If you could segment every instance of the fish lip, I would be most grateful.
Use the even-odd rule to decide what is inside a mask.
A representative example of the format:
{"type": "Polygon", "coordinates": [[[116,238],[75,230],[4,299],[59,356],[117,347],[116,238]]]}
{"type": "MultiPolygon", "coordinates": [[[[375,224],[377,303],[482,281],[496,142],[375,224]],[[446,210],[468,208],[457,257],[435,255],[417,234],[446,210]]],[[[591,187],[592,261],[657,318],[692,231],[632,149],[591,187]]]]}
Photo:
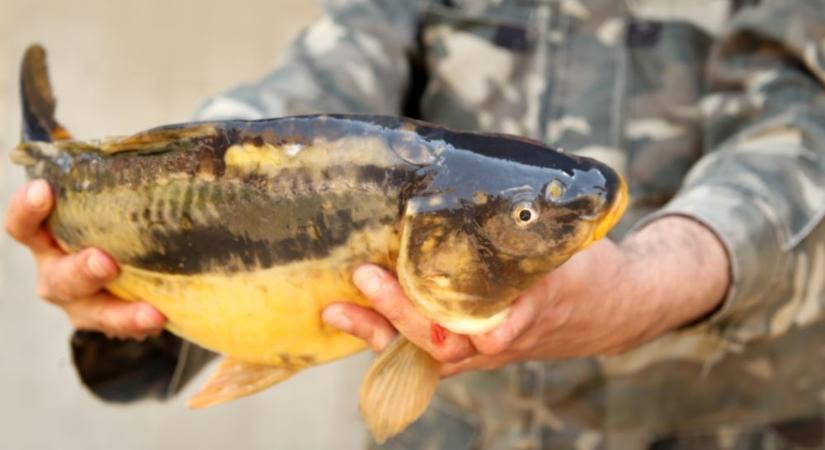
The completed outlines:
{"type": "Polygon", "coordinates": [[[614,200],[610,208],[601,218],[597,223],[594,229],[593,235],[591,242],[596,241],[606,236],[609,232],[621,219],[627,207],[629,199],[627,184],[623,177],[619,176],[619,189],[617,189],[614,200]]]}

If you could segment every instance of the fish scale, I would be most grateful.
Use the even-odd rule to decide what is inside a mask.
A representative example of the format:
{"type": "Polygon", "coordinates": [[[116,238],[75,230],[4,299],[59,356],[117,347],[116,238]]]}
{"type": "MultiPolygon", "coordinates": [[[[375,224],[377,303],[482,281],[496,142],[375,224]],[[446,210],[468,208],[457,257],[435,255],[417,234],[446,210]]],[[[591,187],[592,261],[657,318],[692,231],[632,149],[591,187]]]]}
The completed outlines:
{"type": "MultiPolygon", "coordinates": [[[[365,348],[363,341],[322,324],[321,311],[332,302],[344,301],[368,308],[369,303],[350,280],[354,268],[367,262],[395,271],[400,285],[418,312],[433,322],[433,336],[443,340],[446,330],[467,334],[483,334],[502,322],[516,296],[577,252],[604,236],[621,216],[627,201],[626,184],[611,168],[597,161],[558,152],[539,142],[515,136],[454,131],[420,121],[386,116],[312,115],[252,121],[222,121],[162,126],[130,136],[86,141],[73,140],[53,116],[55,108],[42,47],[29,48],[22,65],[23,138],[11,156],[32,177],[45,178],[56,192],[56,203],[47,225],[63,249],[72,252],[91,246],[102,248],[119,262],[121,273],[106,288],[124,299],[148,301],[167,317],[167,330],[226,357],[189,405],[201,408],[257,392],[311,366],[346,356],[365,348]]],[[[365,375],[360,395],[361,412],[378,442],[400,431],[424,412],[440,376],[440,363],[402,336],[381,353],[365,375]]]]}

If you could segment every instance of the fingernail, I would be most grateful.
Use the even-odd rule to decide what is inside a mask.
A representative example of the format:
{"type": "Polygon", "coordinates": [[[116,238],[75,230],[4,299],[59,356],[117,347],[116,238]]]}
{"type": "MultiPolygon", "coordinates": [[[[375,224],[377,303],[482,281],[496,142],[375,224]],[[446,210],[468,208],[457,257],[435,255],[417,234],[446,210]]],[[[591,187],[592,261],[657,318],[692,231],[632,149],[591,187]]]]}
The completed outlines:
{"type": "Polygon", "coordinates": [[[136,319],[138,326],[143,329],[154,329],[159,327],[162,323],[162,321],[158,314],[146,308],[142,308],[137,314],[136,319]]]}
{"type": "Polygon", "coordinates": [[[379,272],[373,268],[367,267],[356,270],[354,277],[354,282],[359,289],[368,296],[379,294],[381,284],[381,280],[379,272]]]}
{"type": "Polygon", "coordinates": [[[87,261],[87,268],[92,275],[98,278],[107,278],[115,271],[111,263],[106,257],[94,251],[89,257],[87,261]]]}
{"type": "Polygon", "coordinates": [[[32,209],[39,210],[46,208],[49,193],[47,183],[39,179],[31,184],[26,193],[26,200],[28,204],[32,209]]]}
{"type": "Polygon", "coordinates": [[[332,306],[325,309],[322,314],[322,317],[325,323],[333,327],[343,331],[348,332],[352,329],[352,323],[348,316],[347,316],[337,307],[332,306]]]}

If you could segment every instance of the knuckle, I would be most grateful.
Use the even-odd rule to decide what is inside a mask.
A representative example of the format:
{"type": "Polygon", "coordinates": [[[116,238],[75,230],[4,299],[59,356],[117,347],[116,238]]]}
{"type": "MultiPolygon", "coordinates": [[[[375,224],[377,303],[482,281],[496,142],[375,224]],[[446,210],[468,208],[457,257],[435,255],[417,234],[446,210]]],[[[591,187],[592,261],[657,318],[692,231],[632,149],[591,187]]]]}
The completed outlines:
{"type": "Polygon", "coordinates": [[[62,308],[67,315],[70,322],[73,327],[78,330],[83,330],[100,331],[101,329],[97,322],[94,319],[88,312],[84,303],[80,301],[80,303],[71,304],[63,307],[62,308]]]}
{"type": "Polygon", "coordinates": [[[18,241],[20,240],[20,238],[18,230],[14,223],[12,222],[11,218],[7,218],[7,219],[4,225],[4,229],[6,233],[14,239],[18,241]]]}
{"type": "Polygon", "coordinates": [[[48,277],[52,291],[59,293],[64,300],[73,300],[79,297],[83,297],[92,296],[99,291],[105,283],[97,280],[90,274],[84,262],[85,258],[80,254],[62,256],[59,263],[54,265],[52,273],[48,277]]]}
{"type": "Polygon", "coordinates": [[[47,301],[51,302],[52,300],[50,299],[51,295],[51,291],[42,282],[38,282],[36,286],[36,293],[38,297],[47,301]]]}
{"type": "Polygon", "coordinates": [[[475,345],[479,353],[489,356],[494,356],[499,354],[503,352],[507,347],[506,343],[500,340],[485,337],[481,337],[476,339],[475,345]]]}
{"type": "Polygon", "coordinates": [[[371,330],[366,327],[360,326],[356,326],[347,330],[342,330],[345,332],[365,341],[371,344],[374,338],[374,334],[371,330]]]}
{"type": "Polygon", "coordinates": [[[457,362],[463,359],[465,355],[461,348],[454,346],[446,346],[442,348],[441,347],[433,349],[432,356],[438,361],[444,363],[450,363],[457,362]]]}
{"type": "Polygon", "coordinates": [[[96,329],[90,322],[83,317],[76,314],[68,313],[69,320],[74,329],[81,330],[85,330],[96,329]]]}
{"type": "Polygon", "coordinates": [[[120,331],[126,329],[127,325],[123,319],[117,315],[112,313],[112,311],[106,305],[102,305],[97,310],[96,318],[102,327],[116,334],[120,331]]]}
{"type": "Polygon", "coordinates": [[[552,314],[547,314],[543,321],[543,326],[555,330],[561,329],[567,326],[573,316],[573,311],[569,305],[565,303],[556,303],[551,306],[552,310],[552,314]]]}
{"type": "Polygon", "coordinates": [[[88,265],[88,261],[92,254],[91,250],[85,250],[81,252],[73,255],[69,255],[68,258],[71,258],[70,267],[71,272],[77,276],[74,278],[88,284],[94,283],[96,278],[91,272],[88,265]]]}
{"type": "Polygon", "coordinates": [[[365,341],[369,342],[371,336],[371,332],[369,327],[361,324],[354,324],[351,328],[347,329],[343,329],[333,326],[334,330],[341,331],[354,336],[365,341]]]}
{"type": "Polygon", "coordinates": [[[449,356],[452,356],[448,352],[444,350],[439,348],[435,348],[430,351],[432,357],[436,360],[443,363],[450,362],[449,356]]]}
{"type": "Polygon", "coordinates": [[[99,312],[94,312],[96,313],[92,313],[91,317],[87,320],[88,328],[94,330],[106,333],[108,337],[110,334],[110,330],[111,328],[103,315],[99,312]]]}
{"type": "Polygon", "coordinates": [[[404,319],[405,315],[401,306],[397,304],[393,304],[387,305],[385,305],[380,312],[391,322],[394,323],[398,322],[404,319]]]}
{"type": "Polygon", "coordinates": [[[36,292],[39,297],[51,303],[57,303],[61,300],[58,295],[57,296],[53,287],[53,284],[48,278],[42,277],[38,281],[36,287],[36,292]]]}
{"type": "Polygon", "coordinates": [[[103,330],[113,330],[117,328],[115,325],[115,320],[113,316],[105,305],[96,304],[93,308],[91,315],[95,324],[96,328],[103,330]]]}
{"type": "Polygon", "coordinates": [[[365,341],[367,342],[370,349],[375,352],[378,353],[382,352],[385,348],[387,346],[383,345],[382,341],[369,339],[365,341]]]}
{"type": "Polygon", "coordinates": [[[113,329],[121,336],[130,338],[134,338],[143,334],[145,334],[145,330],[139,325],[137,318],[135,314],[128,314],[122,313],[120,314],[110,314],[111,319],[110,326],[113,329]]]}
{"type": "Polygon", "coordinates": [[[384,331],[377,329],[373,329],[363,335],[363,339],[369,343],[370,347],[377,351],[381,351],[386,347],[389,340],[384,331]]]}
{"type": "Polygon", "coordinates": [[[12,218],[8,218],[5,224],[5,232],[16,241],[21,244],[28,246],[26,237],[26,233],[22,226],[15,222],[12,218]]]}

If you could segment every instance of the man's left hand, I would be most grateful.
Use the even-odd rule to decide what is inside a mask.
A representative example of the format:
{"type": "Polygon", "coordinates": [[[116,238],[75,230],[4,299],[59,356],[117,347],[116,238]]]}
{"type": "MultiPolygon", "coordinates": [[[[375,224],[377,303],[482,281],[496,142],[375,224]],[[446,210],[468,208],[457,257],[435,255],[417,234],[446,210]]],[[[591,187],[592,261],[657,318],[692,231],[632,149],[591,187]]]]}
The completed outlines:
{"type": "Polygon", "coordinates": [[[323,317],[326,323],[365,340],[373,350],[379,351],[388,345],[398,331],[444,364],[443,374],[447,376],[467,370],[497,368],[512,362],[558,358],[617,354],[633,348],[662,334],[710,313],[717,307],[726,293],[729,281],[728,259],[724,248],[712,231],[695,221],[682,217],[666,217],[650,224],[618,245],[606,239],[596,243],[544,277],[515,300],[504,322],[485,335],[465,336],[446,331],[439,339],[434,339],[433,322],[420,314],[403,292],[394,275],[376,266],[362,266],[354,273],[354,281],[370,301],[373,309],[346,303],[332,304],[324,310],[323,317]]]}

